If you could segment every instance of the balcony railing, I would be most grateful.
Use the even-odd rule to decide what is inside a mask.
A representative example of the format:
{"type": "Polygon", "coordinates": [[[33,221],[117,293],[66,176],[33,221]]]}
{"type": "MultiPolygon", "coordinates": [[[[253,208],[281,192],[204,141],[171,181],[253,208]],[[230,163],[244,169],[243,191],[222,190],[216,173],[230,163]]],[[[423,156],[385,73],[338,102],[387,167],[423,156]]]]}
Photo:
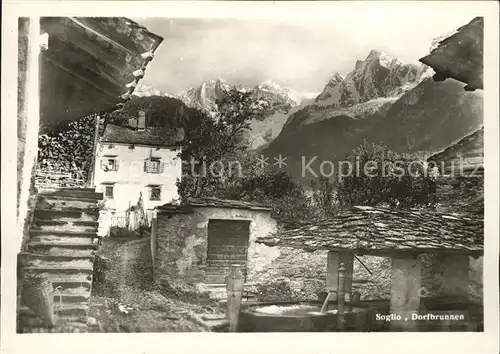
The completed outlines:
{"type": "Polygon", "coordinates": [[[154,160],[145,160],[144,165],[144,171],[147,173],[159,174],[164,172],[164,163],[154,160]]]}

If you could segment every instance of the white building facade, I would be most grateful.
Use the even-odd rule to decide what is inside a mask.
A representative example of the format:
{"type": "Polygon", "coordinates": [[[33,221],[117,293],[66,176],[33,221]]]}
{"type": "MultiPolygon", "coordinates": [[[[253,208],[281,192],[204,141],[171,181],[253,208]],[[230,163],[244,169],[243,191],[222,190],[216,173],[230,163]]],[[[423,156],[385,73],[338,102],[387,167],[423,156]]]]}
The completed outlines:
{"type": "Polygon", "coordinates": [[[179,143],[183,138],[182,130],[170,131],[163,127],[137,128],[133,126],[126,127],[108,124],[105,128],[97,147],[94,170],[94,183],[96,191],[105,194],[100,219],[101,228],[100,232],[101,236],[109,235],[113,228],[136,229],[142,221],[150,222],[153,208],[178,200],[177,181],[181,179],[182,171],[179,143]],[[139,217],[144,214],[144,218],[139,217]]]}

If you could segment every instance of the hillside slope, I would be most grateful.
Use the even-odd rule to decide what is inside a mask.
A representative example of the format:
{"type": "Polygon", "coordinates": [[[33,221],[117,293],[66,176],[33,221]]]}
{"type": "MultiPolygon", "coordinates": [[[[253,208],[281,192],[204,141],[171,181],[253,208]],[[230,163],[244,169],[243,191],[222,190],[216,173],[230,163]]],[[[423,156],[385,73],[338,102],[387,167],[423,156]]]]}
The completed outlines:
{"type": "Polygon", "coordinates": [[[290,116],[279,135],[262,152],[267,156],[273,157],[280,155],[287,157],[287,170],[307,184],[313,176],[302,167],[312,158],[316,158],[315,163],[310,164],[311,168],[318,173],[321,160],[338,161],[364,140],[376,143],[383,143],[396,152],[432,152],[442,149],[458,139],[477,129],[483,122],[483,100],[481,92],[465,92],[459,83],[451,81],[437,83],[432,80],[433,70],[425,66],[405,64],[378,51],[371,51],[365,61],[358,61],[353,71],[345,77],[337,74],[328,82],[323,91],[312,104],[307,105],[290,116]]]}

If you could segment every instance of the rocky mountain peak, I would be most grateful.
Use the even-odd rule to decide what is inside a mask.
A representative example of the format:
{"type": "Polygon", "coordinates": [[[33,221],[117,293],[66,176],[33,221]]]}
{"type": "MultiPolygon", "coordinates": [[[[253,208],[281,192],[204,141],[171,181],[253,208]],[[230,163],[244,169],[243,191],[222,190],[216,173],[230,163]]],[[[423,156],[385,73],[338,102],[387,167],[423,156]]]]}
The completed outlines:
{"type": "Polygon", "coordinates": [[[141,83],[139,83],[135,89],[132,96],[139,97],[162,96],[171,97],[173,97],[172,96],[164,92],[149,85],[145,85],[141,83]]]}
{"type": "Polygon", "coordinates": [[[229,88],[229,86],[224,79],[220,78],[209,80],[202,82],[200,86],[191,88],[178,94],[177,97],[189,106],[209,110],[207,111],[212,111],[216,109],[215,102],[223,97],[225,93],[229,88]]]}
{"type": "Polygon", "coordinates": [[[341,107],[349,107],[355,104],[366,102],[373,99],[395,97],[401,94],[408,88],[417,83],[419,70],[419,66],[405,63],[399,59],[394,58],[379,50],[371,50],[365,60],[357,60],[355,64],[355,68],[344,78],[336,73],[326,85],[321,94],[316,98],[315,102],[322,106],[341,107]]]}
{"type": "Polygon", "coordinates": [[[265,81],[258,85],[256,86],[263,88],[265,88],[273,90],[278,91],[282,90],[282,87],[275,82],[269,79],[265,81]]]}
{"type": "Polygon", "coordinates": [[[330,85],[334,85],[339,83],[343,81],[345,79],[344,76],[343,76],[337,72],[333,75],[328,84],[330,85]]]}
{"type": "MultiPolygon", "coordinates": [[[[361,65],[360,69],[364,64],[368,64],[372,62],[377,62],[381,66],[386,68],[390,70],[397,66],[408,65],[398,58],[394,58],[383,52],[378,50],[371,50],[365,60],[361,65]]],[[[358,63],[355,65],[358,66],[358,63]]]]}
{"type": "Polygon", "coordinates": [[[384,53],[378,50],[375,49],[371,49],[366,59],[367,60],[371,58],[378,58],[383,55],[384,55],[384,53]]]}

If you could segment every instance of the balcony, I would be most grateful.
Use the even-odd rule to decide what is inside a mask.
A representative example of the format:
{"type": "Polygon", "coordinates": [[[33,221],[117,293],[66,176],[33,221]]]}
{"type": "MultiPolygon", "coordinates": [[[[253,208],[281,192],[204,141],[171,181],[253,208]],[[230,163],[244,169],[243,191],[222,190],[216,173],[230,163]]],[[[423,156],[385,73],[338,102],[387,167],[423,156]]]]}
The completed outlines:
{"type": "Polygon", "coordinates": [[[164,172],[164,163],[163,163],[158,160],[153,159],[149,159],[144,161],[144,172],[154,174],[160,174],[164,172]]]}

